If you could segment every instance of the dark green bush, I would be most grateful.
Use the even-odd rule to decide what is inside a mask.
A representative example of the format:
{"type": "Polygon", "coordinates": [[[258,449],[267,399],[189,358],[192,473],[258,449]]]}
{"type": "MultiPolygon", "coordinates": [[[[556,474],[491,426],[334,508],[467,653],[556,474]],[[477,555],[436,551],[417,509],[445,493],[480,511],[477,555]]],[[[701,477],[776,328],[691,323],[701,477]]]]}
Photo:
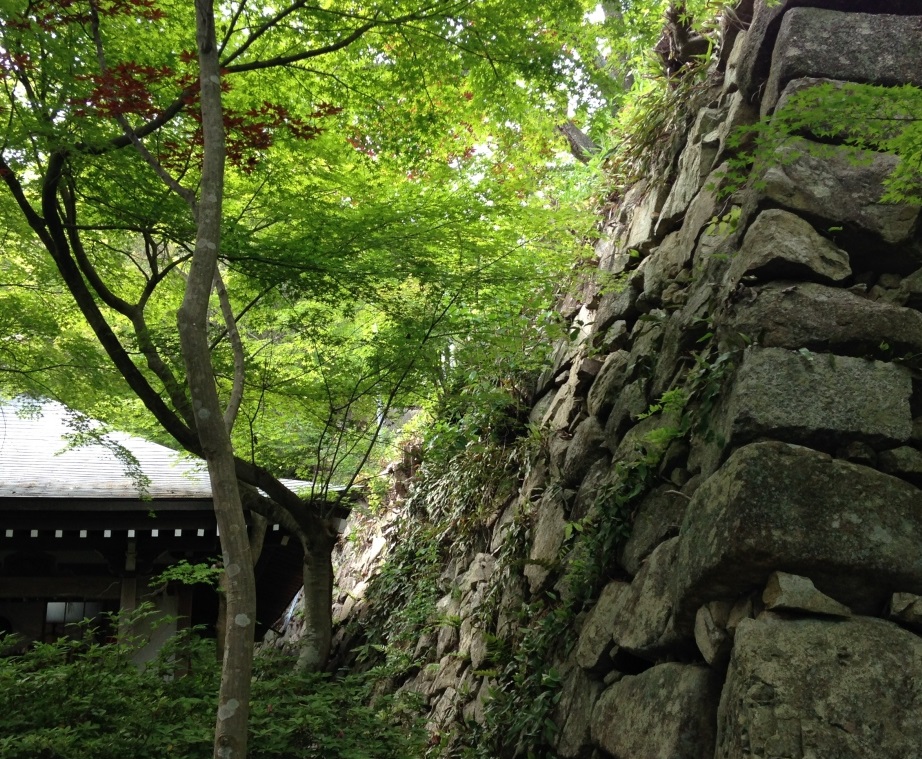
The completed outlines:
{"type": "MultiPolygon", "coordinates": [[[[35,645],[19,655],[0,658],[0,757],[7,759],[141,759],[210,759],[219,671],[212,643],[189,633],[176,636],[155,661],[140,669],[130,661],[136,646],[125,642],[98,644],[88,634],[84,640],[67,640],[35,645]]],[[[336,679],[328,675],[297,673],[290,659],[258,659],[251,712],[250,759],[406,759],[423,754],[423,739],[416,704],[392,699],[372,699],[374,674],[336,679]]]]}

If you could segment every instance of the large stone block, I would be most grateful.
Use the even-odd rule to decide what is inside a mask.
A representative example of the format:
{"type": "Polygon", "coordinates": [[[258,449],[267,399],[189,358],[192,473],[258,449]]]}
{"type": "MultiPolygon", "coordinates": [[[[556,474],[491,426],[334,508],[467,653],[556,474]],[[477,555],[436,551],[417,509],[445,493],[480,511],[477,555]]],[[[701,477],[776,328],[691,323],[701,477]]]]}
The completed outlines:
{"type": "Polygon", "coordinates": [[[909,400],[912,394],[912,378],[909,370],[895,364],[830,354],[804,353],[777,348],[748,350],[736,376],[720,423],[727,443],[734,446],[765,437],[820,447],[835,446],[856,439],[884,446],[896,445],[909,440],[912,430],[912,417],[909,400]]]}
{"type": "Polygon", "coordinates": [[[629,590],[629,584],[619,581],[611,581],[603,589],[596,603],[585,619],[575,653],[576,662],[584,669],[601,673],[607,670],[610,663],[608,656],[612,648],[612,633],[616,616],[622,613],[625,597],[629,590]]]}
{"type": "Polygon", "coordinates": [[[769,209],[761,213],[748,229],[739,252],[733,256],[728,275],[731,283],[739,282],[743,277],[754,277],[762,281],[777,279],[807,280],[837,283],[845,281],[852,274],[848,254],[830,241],[818,234],[810,224],[798,216],[780,209],[769,209]]]}
{"type": "Polygon", "coordinates": [[[675,627],[675,614],[674,591],[676,579],[678,544],[679,538],[672,538],[659,545],[650,555],[626,592],[621,594],[611,616],[612,641],[621,649],[637,657],[654,661],[665,653],[684,653],[694,646],[691,633],[680,634],[675,627]]]}
{"type": "Polygon", "coordinates": [[[617,400],[618,394],[623,387],[627,378],[628,360],[630,354],[623,349],[612,353],[606,357],[601,369],[588,393],[587,402],[589,413],[602,419],[606,418],[612,407],[617,400]]]}
{"type": "MultiPolygon", "coordinates": [[[[869,245],[865,238],[872,236],[889,245],[907,244],[912,241],[919,216],[920,206],[907,203],[897,204],[880,202],[884,192],[884,183],[898,163],[898,158],[889,154],[860,151],[855,156],[853,151],[825,146],[794,138],[778,149],[775,163],[764,173],[764,197],[770,202],[805,215],[820,224],[841,225],[849,233],[843,236],[843,243],[857,235],[863,246],[869,245]]],[[[907,260],[901,264],[906,274],[917,267],[916,261],[907,260]]]]}
{"type": "Polygon", "coordinates": [[[621,550],[619,558],[621,564],[631,575],[635,575],[640,569],[642,563],[656,547],[666,540],[677,535],[683,520],[688,501],[687,497],[670,486],[661,486],[644,497],[636,509],[630,536],[621,550]]]}
{"type": "Polygon", "coordinates": [[[558,754],[562,759],[574,759],[585,755],[587,748],[591,748],[590,727],[592,712],[602,688],[602,684],[589,678],[583,670],[578,667],[573,667],[565,678],[560,700],[555,709],[554,718],[560,729],[555,741],[558,754]]]}
{"type": "Polygon", "coordinates": [[[918,757],[922,739],[922,639],[886,621],[862,617],[833,621],[814,619],[785,620],[766,614],[755,620],[743,620],[736,632],[734,650],[719,708],[716,759],[749,759],[753,757],[782,757],[788,759],[908,759],[918,757]]]}
{"type": "Polygon", "coordinates": [[[761,442],[740,448],[694,494],[681,529],[675,577],[678,628],[690,630],[695,612],[702,604],[712,600],[733,600],[745,592],[763,588],[770,574],[777,569],[810,578],[820,590],[862,614],[880,609],[894,591],[922,593],[922,491],[897,478],[802,447],[778,442],[761,442]]]}
{"type": "Polygon", "coordinates": [[[606,456],[606,452],[603,446],[605,442],[605,436],[603,428],[595,417],[590,416],[578,425],[570,442],[561,471],[561,476],[564,482],[569,485],[578,485],[594,462],[606,456]]]}
{"type": "Polygon", "coordinates": [[[719,133],[716,129],[726,115],[719,110],[711,108],[704,108],[699,111],[679,160],[677,176],[670,189],[669,194],[661,211],[657,229],[662,231],[674,225],[685,213],[692,200],[702,187],[716,160],[720,144],[719,133]]]}
{"type": "Polygon", "coordinates": [[[630,210],[630,220],[624,244],[624,250],[636,249],[645,253],[654,243],[653,228],[666,197],[666,188],[663,186],[641,182],[636,184],[629,190],[622,203],[622,207],[630,210]]]}
{"type": "Polygon", "coordinates": [[[665,663],[635,676],[625,677],[604,691],[593,709],[591,731],[593,742],[614,757],[629,759],[701,759],[712,756],[715,734],[715,715],[719,685],[712,670],[702,666],[665,663]]]}
{"type": "MultiPolygon", "coordinates": [[[[748,99],[752,98],[769,75],[770,66],[781,23],[786,13],[792,9],[806,6],[850,12],[914,15],[921,13],[918,0],[783,0],[776,2],[765,0],[756,0],[754,17],[739,51],[739,68],[736,74],[736,80],[739,88],[748,99]]],[[[850,45],[846,50],[854,50],[850,45]]]]}
{"type": "Polygon", "coordinates": [[[922,84],[922,37],[920,33],[922,18],[880,14],[847,13],[817,8],[795,8],[786,13],[781,23],[773,54],[770,74],[762,104],[763,113],[771,112],[787,82],[802,77],[824,77],[857,82],[887,85],[922,84]]]}
{"type": "Polygon", "coordinates": [[[536,592],[544,583],[552,569],[556,567],[559,557],[559,552],[564,540],[565,532],[565,514],[563,501],[555,490],[549,490],[538,504],[531,550],[524,571],[532,592],[536,592]]]}
{"type": "Polygon", "coordinates": [[[734,339],[743,334],[752,342],[767,347],[798,348],[852,355],[867,355],[877,350],[882,342],[887,344],[895,355],[922,353],[922,313],[883,302],[870,300],[847,290],[810,283],[775,283],[750,291],[755,297],[738,303],[722,317],[718,333],[722,340],[734,339]]]}
{"type": "Polygon", "coordinates": [[[690,266],[694,249],[694,241],[686,239],[678,232],[673,232],[666,236],[660,245],[651,252],[646,269],[644,281],[644,297],[649,302],[659,302],[663,291],[680,276],[684,269],[690,266]]]}

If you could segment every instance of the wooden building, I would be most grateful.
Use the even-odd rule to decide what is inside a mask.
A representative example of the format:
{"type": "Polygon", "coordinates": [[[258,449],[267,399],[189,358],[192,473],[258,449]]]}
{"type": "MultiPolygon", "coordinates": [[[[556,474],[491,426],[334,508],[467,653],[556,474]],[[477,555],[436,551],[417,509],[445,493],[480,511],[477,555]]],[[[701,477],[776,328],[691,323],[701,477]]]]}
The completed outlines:
{"type": "MultiPolygon", "coordinates": [[[[17,400],[0,403],[0,624],[29,640],[45,640],[72,633],[72,622],[151,601],[163,615],[178,616],[180,625],[201,624],[213,631],[218,606],[216,592],[208,586],[172,583],[152,588],[149,578],[184,559],[192,563],[213,561],[221,555],[209,480],[202,461],[125,433],[110,433],[94,441],[93,424],[57,404],[17,400]]],[[[258,597],[257,636],[278,619],[302,583],[302,548],[277,525],[271,525],[256,570],[258,597]]],[[[146,655],[177,628],[174,624],[157,628],[146,655]]],[[[285,481],[293,490],[310,483],[285,481]]]]}

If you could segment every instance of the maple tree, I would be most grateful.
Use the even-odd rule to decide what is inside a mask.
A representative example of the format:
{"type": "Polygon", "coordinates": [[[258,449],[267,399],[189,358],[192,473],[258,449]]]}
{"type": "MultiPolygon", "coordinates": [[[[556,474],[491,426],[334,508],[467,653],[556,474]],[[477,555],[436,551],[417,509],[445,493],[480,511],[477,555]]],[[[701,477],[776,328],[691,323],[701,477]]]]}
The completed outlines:
{"type": "Polygon", "coordinates": [[[240,502],[291,531],[305,545],[305,667],[322,667],[330,644],[331,551],[337,537],[334,506],[355,482],[394,410],[413,404],[414,395],[446,383],[455,356],[502,332],[503,320],[520,321],[533,288],[522,284],[552,270],[552,249],[569,219],[540,195],[553,153],[553,124],[574,94],[558,87],[562,69],[584,71],[578,102],[596,97],[609,80],[583,64],[594,44],[573,35],[586,9],[581,2],[442,2],[315,5],[299,0],[279,6],[245,2],[220,7],[153,0],[36,0],[6,4],[0,14],[0,82],[3,88],[2,209],[10,254],[3,265],[3,384],[7,391],[49,392],[78,407],[114,418],[135,411],[134,427],[158,428],[209,464],[225,553],[229,620],[225,658],[225,674],[237,684],[221,693],[215,756],[244,755],[248,667],[253,629],[252,573],[240,502]],[[313,479],[312,493],[294,494],[278,478],[286,474],[313,479]]]}
{"type": "MultiPolygon", "coordinates": [[[[557,124],[572,120],[598,128],[612,116],[607,106],[631,73],[638,50],[652,46],[668,2],[607,3],[604,24],[584,24],[595,3],[576,0],[380,0],[374,3],[232,2],[157,0],[12,0],[0,10],[1,211],[6,227],[6,255],[0,263],[0,388],[54,395],[78,408],[162,437],[209,461],[218,511],[232,520],[220,533],[240,538],[241,500],[254,512],[283,525],[305,546],[303,666],[322,667],[330,644],[331,551],[336,539],[335,505],[348,497],[396,412],[471,383],[479,367],[503,376],[539,363],[541,326],[534,317],[558,284],[574,238],[588,223],[554,183],[562,171],[579,177],[580,167],[561,168],[557,124]],[[293,493],[279,480],[286,475],[313,481],[308,493],[293,493]]],[[[225,652],[238,692],[222,688],[220,707],[237,722],[223,734],[219,718],[216,756],[245,753],[246,687],[253,624],[246,624],[225,652]]],[[[225,565],[240,569],[227,582],[229,617],[250,616],[253,600],[245,582],[258,552],[258,528],[250,543],[225,544],[225,565]]],[[[697,0],[684,5],[690,14],[713,3],[697,0]]]]}

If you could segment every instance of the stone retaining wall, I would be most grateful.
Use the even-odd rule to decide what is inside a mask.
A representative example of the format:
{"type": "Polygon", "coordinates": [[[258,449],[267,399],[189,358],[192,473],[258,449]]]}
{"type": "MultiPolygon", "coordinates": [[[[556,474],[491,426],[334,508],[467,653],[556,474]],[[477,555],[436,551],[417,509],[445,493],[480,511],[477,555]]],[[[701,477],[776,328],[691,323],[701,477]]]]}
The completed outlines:
{"type": "MultiPolygon", "coordinates": [[[[661,420],[643,415],[665,390],[683,386],[701,359],[722,365],[687,409],[699,421],[695,434],[668,447],[651,490],[635,505],[633,535],[619,548],[616,574],[585,619],[575,648],[560,652],[564,692],[556,710],[558,756],[628,759],[776,758],[795,759],[889,759],[919,757],[922,748],[922,400],[916,359],[922,351],[922,323],[916,284],[922,263],[918,206],[880,203],[892,156],[872,155],[860,164],[837,152],[820,158],[801,147],[767,172],[762,190],[736,194],[736,209],[716,196],[728,159],[729,130],[771,112],[787,93],[822,79],[891,84],[922,82],[922,3],[905,0],[790,0],[769,8],[757,0],[750,29],[737,37],[721,84],[694,121],[669,183],[645,182],[633,188],[613,214],[597,247],[600,270],[625,277],[624,288],[598,294],[573,309],[581,337],[557,350],[555,362],[543,375],[530,419],[547,429],[549,457],[495,521],[491,539],[449,572],[454,588],[440,603],[459,622],[419,645],[432,664],[404,685],[426,695],[435,727],[448,734],[463,721],[481,721],[491,678],[481,670],[489,636],[503,636],[501,613],[490,629],[480,629],[473,613],[486,593],[498,546],[513,512],[528,509],[532,519],[530,562],[508,596],[537,594],[561,578],[565,526],[586,514],[618,465],[636,454],[637,445],[661,420]]],[[[339,619],[349,618],[364,587],[342,575],[339,619]]],[[[381,537],[369,548],[376,557],[385,546],[381,537]]]]}

